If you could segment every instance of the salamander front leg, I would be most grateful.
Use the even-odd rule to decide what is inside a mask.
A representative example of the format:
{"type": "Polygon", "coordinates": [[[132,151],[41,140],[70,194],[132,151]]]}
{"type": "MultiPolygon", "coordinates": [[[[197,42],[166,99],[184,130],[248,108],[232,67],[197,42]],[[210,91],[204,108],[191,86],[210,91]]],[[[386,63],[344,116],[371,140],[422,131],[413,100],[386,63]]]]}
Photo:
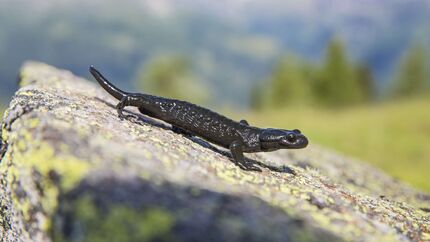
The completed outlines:
{"type": "Polygon", "coordinates": [[[231,143],[229,148],[232,154],[234,163],[240,167],[241,169],[248,170],[257,171],[261,171],[261,169],[255,166],[254,165],[254,164],[246,162],[245,159],[244,154],[243,156],[242,143],[239,141],[235,141],[231,143]]]}

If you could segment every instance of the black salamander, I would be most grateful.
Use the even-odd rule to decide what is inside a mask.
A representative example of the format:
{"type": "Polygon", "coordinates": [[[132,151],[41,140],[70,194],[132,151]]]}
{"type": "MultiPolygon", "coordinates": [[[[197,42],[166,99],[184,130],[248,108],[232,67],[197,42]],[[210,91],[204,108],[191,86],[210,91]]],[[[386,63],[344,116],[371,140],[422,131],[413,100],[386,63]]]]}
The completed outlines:
{"type": "Polygon", "coordinates": [[[172,130],[177,133],[188,134],[199,136],[210,142],[228,149],[231,151],[234,163],[243,169],[250,170],[260,170],[251,163],[246,161],[243,154],[245,152],[263,152],[272,151],[280,149],[297,149],[306,147],[309,141],[298,129],[290,130],[267,128],[261,128],[250,126],[246,120],[242,120],[237,122],[210,110],[185,101],[166,98],[145,94],[124,92],[116,87],[111,83],[97,70],[91,65],[90,72],[98,82],[107,92],[120,101],[116,107],[119,117],[124,119],[123,110],[125,106],[136,106],[141,113],[154,118],[162,120],[172,125],[172,130]]]}

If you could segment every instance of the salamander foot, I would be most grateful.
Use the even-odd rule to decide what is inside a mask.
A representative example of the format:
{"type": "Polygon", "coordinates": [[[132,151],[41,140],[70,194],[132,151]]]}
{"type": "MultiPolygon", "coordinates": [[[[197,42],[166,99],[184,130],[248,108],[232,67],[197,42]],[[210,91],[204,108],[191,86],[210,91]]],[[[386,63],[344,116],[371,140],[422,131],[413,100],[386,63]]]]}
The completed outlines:
{"type": "Polygon", "coordinates": [[[235,164],[239,166],[242,169],[248,171],[256,171],[261,172],[263,171],[252,162],[238,163],[235,162],[235,164]]]}
{"type": "Polygon", "coordinates": [[[255,166],[255,163],[251,162],[247,162],[243,154],[242,147],[242,142],[238,141],[235,141],[230,144],[230,150],[232,154],[233,158],[233,162],[241,168],[241,169],[251,171],[257,171],[261,172],[262,170],[258,167],[255,166]]]}

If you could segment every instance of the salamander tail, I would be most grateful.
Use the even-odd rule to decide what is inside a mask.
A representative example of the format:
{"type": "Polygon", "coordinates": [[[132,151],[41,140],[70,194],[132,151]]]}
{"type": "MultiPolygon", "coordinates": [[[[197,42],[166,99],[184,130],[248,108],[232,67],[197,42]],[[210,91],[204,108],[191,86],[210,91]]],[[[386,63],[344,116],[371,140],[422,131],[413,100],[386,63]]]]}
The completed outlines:
{"type": "Polygon", "coordinates": [[[129,93],[123,91],[116,87],[111,83],[96,69],[91,65],[89,69],[90,72],[101,86],[110,94],[116,98],[116,99],[121,100],[123,97],[128,95],[129,93]]]}

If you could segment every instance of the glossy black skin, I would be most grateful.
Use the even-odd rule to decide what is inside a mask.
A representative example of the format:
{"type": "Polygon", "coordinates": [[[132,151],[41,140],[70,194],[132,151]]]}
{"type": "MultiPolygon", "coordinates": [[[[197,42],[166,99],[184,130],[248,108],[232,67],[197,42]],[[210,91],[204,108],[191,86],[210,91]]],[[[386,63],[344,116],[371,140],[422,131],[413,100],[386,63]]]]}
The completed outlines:
{"type": "Polygon", "coordinates": [[[116,107],[120,118],[124,117],[122,112],[125,106],[137,106],[140,112],[151,117],[162,120],[172,125],[172,130],[178,133],[194,135],[201,137],[210,142],[216,144],[225,148],[230,149],[235,163],[243,169],[256,170],[260,170],[245,160],[243,152],[263,152],[272,151],[280,149],[295,149],[307,147],[308,142],[307,138],[298,130],[287,130],[279,129],[261,128],[250,126],[247,121],[243,120],[237,122],[210,110],[188,102],[145,94],[135,93],[128,93],[119,89],[109,82],[101,73],[91,66],[90,71],[93,76],[104,89],[113,96],[120,101],[116,107]]]}

